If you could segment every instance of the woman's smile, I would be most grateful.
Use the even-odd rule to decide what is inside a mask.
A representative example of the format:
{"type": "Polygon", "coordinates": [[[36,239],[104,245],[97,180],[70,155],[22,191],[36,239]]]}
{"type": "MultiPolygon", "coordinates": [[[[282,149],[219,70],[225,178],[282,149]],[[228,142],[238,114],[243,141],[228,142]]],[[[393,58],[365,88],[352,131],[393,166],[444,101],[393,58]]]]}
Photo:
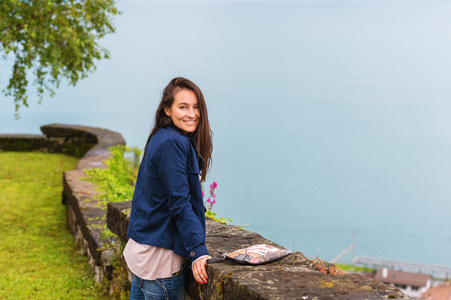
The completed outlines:
{"type": "Polygon", "coordinates": [[[198,107],[198,103],[196,95],[193,91],[186,89],[180,89],[174,96],[174,101],[171,107],[166,107],[165,112],[172,120],[174,125],[183,131],[185,134],[193,132],[197,129],[198,124],[200,117],[200,112],[198,107]]]}

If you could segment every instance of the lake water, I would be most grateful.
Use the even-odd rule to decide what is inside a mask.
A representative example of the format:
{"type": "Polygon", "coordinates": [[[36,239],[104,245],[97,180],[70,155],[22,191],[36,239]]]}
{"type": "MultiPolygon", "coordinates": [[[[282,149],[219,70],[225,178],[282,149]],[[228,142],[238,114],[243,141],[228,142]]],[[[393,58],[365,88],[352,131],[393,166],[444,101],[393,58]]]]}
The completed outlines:
{"type": "MultiPolygon", "coordinates": [[[[98,62],[98,70],[74,88],[63,85],[52,99],[45,98],[42,105],[35,104],[36,97],[31,93],[29,109],[21,108],[21,120],[15,121],[12,99],[0,97],[0,133],[39,133],[39,126],[51,123],[65,123],[104,127],[122,133],[130,146],[144,147],[163,88],[171,78],[181,75],[190,78],[200,86],[206,98],[214,137],[214,162],[206,183],[218,181],[216,212],[221,216],[231,217],[237,225],[249,224],[248,228],[290,249],[301,251],[309,257],[330,260],[351,244],[356,233],[356,255],[451,266],[451,30],[451,1],[385,0],[313,1],[146,1],[128,0],[117,3],[123,14],[116,18],[117,33],[100,42],[112,53],[112,60],[98,62]]],[[[6,85],[12,60],[1,60],[1,87],[6,85]]],[[[340,262],[351,262],[353,253],[349,252],[340,262]]]]}

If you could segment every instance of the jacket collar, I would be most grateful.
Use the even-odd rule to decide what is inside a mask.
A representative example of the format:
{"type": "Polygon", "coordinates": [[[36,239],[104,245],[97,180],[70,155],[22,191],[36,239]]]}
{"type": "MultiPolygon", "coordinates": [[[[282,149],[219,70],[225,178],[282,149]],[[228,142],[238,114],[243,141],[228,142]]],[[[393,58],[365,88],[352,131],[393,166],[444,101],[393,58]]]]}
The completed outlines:
{"type": "Polygon", "coordinates": [[[194,147],[195,140],[187,135],[179,128],[173,124],[172,124],[168,126],[167,129],[171,130],[180,134],[184,136],[190,140],[190,141],[193,145],[194,147]]]}
{"type": "Polygon", "coordinates": [[[184,136],[187,136],[182,130],[173,124],[170,125],[166,128],[168,129],[181,134],[184,136]]]}

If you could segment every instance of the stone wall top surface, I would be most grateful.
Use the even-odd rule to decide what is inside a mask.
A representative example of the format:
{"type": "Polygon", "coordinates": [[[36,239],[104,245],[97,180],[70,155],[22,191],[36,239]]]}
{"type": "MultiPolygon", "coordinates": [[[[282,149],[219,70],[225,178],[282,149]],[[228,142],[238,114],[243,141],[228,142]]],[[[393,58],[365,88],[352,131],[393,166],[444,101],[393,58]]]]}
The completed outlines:
{"type": "Polygon", "coordinates": [[[30,139],[41,139],[45,138],[45,135],[26,134],[0,134],[0,138],[13,138],[30,139]]]}
{"type": "Polygon", "coordinates": [[[101,128],[91,127],[78,125],[56,124],[51,124],[47,125],[41,126],[41,130],[47,137],[66,138],[76,137],[84,140],[89,143],[93,143],[94,146],[87,151],[80,160],[77,165],[77,169],[102,168],[106,167],[103,162],[108,159],[110,155],[109,148],[118,145],[126,145],[125,140],[120,133],[101,128]]]}
{"type": "MultiPolygon", "coordinates": [[[[192,299],[242,299],[250,300],[257,299],[313,299],[371,299],[408,298],[397,289],[374,280],[357,274],[333,275],[322,274],[316,269],[315,265],[300,252],[296,252],[283,259],[272,263],[257,266],[241,265],[231,261],[207,265],[208,283],[203,285],[198,284],[194,279],[191,272],[187,272],[186,291],[192,299]]],[[[282,248],[283,247],[253,232],[207,219],[207,238],[206,243],[212,257],[221,257],[222,254],[257,244],[267,244],[282,248]]],[[[107,223],[110,229],[125,241],[131,201],[120,203],[110,203],[108,206],[107,223]]]]}

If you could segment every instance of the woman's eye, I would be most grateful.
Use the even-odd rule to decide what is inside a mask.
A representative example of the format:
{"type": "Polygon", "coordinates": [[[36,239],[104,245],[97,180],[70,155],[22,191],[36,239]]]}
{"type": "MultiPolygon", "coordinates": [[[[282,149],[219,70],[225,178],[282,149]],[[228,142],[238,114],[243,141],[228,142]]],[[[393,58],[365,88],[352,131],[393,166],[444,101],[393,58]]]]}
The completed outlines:
{"type": "Polygon", "coordinates": [[[187,106],[181,106],[178,108],[183,109],[187,108],[185,107],[187,106]]]}

